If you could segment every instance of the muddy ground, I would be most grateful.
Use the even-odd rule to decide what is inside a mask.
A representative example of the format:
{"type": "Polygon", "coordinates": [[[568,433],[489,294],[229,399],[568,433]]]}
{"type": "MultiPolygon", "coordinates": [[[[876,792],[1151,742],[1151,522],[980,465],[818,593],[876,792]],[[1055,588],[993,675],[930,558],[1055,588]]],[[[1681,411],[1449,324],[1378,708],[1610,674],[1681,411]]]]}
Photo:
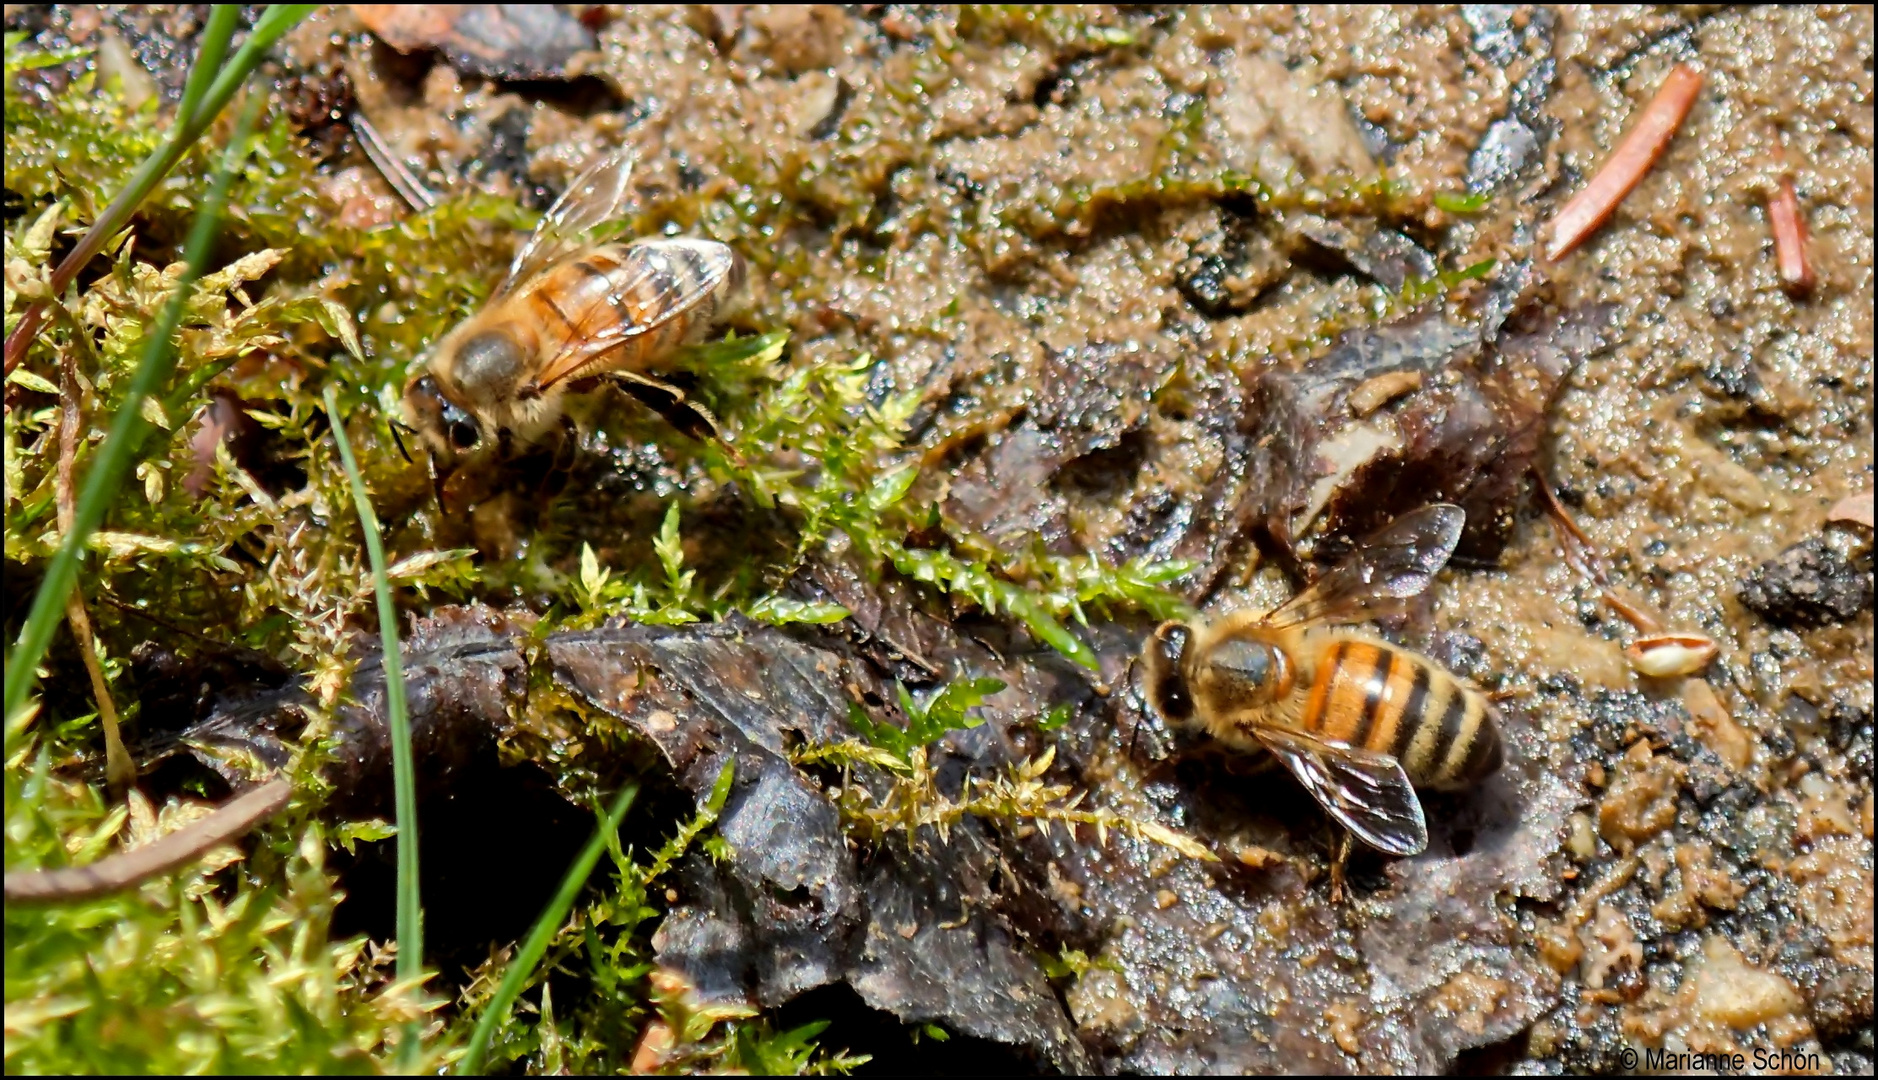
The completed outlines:
{"type": "MultiPolygon", "coordinates": [[[[475,57],[389,50],[336,10],[295,33],[289,63],[338,83],[407,157],[543,204],[596,147],[637,142],[642,193],[700,192],[686,229],[741,246],[754,268],[742,329],[790,328],[797,359],[874,357],[877,392],[924,391],[912,438],[929,463],[918,491],[964,528],[1010,546],[1196,561],[1181,588],[1208,613],[1272,603],[1386,517],[1439,497],[1470,509],[1462,552],[1400,634],[1496,696],[1509,742],[1509,766],[1475,793],[1427,798],[1432,846],[1411,860],[1357,856],[1349,900],[1332,903],[1323,871],[1333,837],[1320,810],[1287,782],[1172,745],[1130,693],[1128,664],[1148,621],[1095,622],[1096,678],[989,619],[959,622],[891,576],[877,586],[832,562],[807,569],[796,588],[847,605],[866,632],[946,675],[1003,678],[986,727],[947,742],[950,768],[987,772],[1055,746],[1055,778],[1092,790],[1094,804],[1184,830],[1226,858],[1203,865],[1136,838],[974,824],[941,841],[859,855],[844,844],[825,777],[790,766],[782,746],[842,729],[842,686],[878,689],[906,673],[848,637],[629,628],[555,640],[547,662],[562,688],[649,738],[681,790],[704,792],[730,752],[745,784],[722,828],[743,861],[689,864],[657,945],[707,993],[775,1006],[844,982],[868,1008],[952,1030],[985,1059],[1067,1071],[1621,1071],[1644,1049],[1796,1053],[1800,1071],[1872,1071],[1872,532],[1826,516],[1842,496],[1872,490],[1872,14],[1869,8],[1071,10],[1027,17],[893,5],[799,8],[608,9],[572,83],[474,75],[475,57]],[[1703,71],[1702,94],[1665,157],[1589,244],[1555,265],[1535,261],[1537,229],[1591,175],[1676,61],[1703,71]],[[1721,646],[1704,679],[1644,680],[1624,662],[1634,632],[1572,568],[1529,488],[1533,468],[1545,473],[1624,591],[1721,646]],[[1798,299],[1780,288],[1765,206],[1779,143],[1792,167],[1819,284],[1798,299]],[[682,685],[673,699],[622,694],[593,652],[639,657],[682,685]],[[1416,310],[1396,300],[1406,283],[1492,259],[1488,277],[1416,310]],[[1092,963],[1052,982],[1036,958],[1069,946],[1092,963]],[[1398,194],[1344,192],[1322,178],[1369,178],[1384,167],[1398,194]],[[1217,180],[1230,174],[1292,195],[1262,201],[1217,180]],[[1067,700],[1071,722],[1050,732],[1023,723],[1067,700]],[[1438,207],[1435,192],[1488,196],[1474,213],[1438,207]],[[1379,375],[1389,395],[1352,402],[1379,375]]],[[[436,707],[499,722],[526,712],[513,626],[490,614],[440,613],[433,678],[482,683],[436,707]]],[[[344,173],[346,213],[400,213],[370,170],[344,173]]],[[[363,162],[341,135],[333,174],[363,162]]]]}

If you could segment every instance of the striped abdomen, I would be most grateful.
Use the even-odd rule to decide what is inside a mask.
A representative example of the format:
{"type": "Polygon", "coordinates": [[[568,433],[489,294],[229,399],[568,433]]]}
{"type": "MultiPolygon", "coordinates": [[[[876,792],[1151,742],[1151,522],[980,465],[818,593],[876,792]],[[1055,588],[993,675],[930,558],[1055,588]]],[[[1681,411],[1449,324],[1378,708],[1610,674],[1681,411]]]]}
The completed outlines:
{"type": "Polygon", "coordinates": [[[623,339],[622,351],[587,366],[612,370],[636,370],[710,326],[721,304],[742,285],[744,270],[741,259],[727,246],[707,240],[662,239],[623,244],[604,244],[553,265],[538,276],[521,299],[532,308],[540,334],[538,349],[543,359],[559,356],[578,343],[613,338],[623,339]]]}
{"type": "Polygon", "coordinates": [[[1463,787],[1499,769],[1504,756],[1494,711],[1486,701],[1427,658],[1380,642],[1338,637],[1320,645],[1312,688],[1301,726],[1320,737],[1385,753],[1398,758],[1413,785],[1438,789],[1463,787]]]}

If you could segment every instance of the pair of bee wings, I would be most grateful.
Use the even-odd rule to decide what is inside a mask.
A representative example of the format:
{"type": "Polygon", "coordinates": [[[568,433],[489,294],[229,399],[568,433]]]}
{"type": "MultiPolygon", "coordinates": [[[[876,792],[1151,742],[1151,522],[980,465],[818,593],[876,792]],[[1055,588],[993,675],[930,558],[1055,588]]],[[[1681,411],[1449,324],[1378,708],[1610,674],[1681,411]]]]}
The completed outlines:
{"type": "MultiPolygon", "coordinates": [[[[1389,611],[1426,589],[1457,546],[1465,523],[1465,512],[1452,504],[1434,504],[1401,516],[1362,543],[1359,550],[1267,617],[1265,626],[1279,628],[1311,623],[1347,623],[1364,621],[1389,611]]],[[[1421,804],[1401,763],[1394,756],[1317,738],[1301,731],[1260,727],[1255,734],[1332,816],[1367,844],[1391,855],[1418,855],[1427,845],[1427,827],[1421,804]]]]}
{"type": "MultiPolygon", "coordinates": [[[[614,285],[619,294],[653,298],[646,308],[661,314],[642,323],[613,322],[583,335],[547,363],[536,378],[535,389],[544,389],[571,376],[605,373],[604,357],[628,341],[654,332],[685,313],[719,286],[724,274],[674,273],[673,265],[685,265],[700,247],[721,248],[715,242],[683,239],[647,239],[633,243],[614,285]]],[[[605,226],[619,227],[619,215],[631,198],[630,179],[637,154],[627,147],[605,154],[583,171],[557,200],[515,256],[508,273],[491,298],[492,302],[522,288],[553,264],[574,253],[609,240],[605,226]]]]}
{"type": "Polygon", "coordinates": [[[1366,844],[1391,855],[1410,856],[1421,853],[1428,844],[1427,826],[1421,804],[1400,762],[1387,754],[1323,740],[1299,731],[1261,727],[1254,731],[1261,744],[1289,770],[1325,810],[1366,844]]]}
{"type": "Polygon", "coordinates": [[[1366,621],[1398,609],[1402,602],[1423,592],[1451,556],[1465,527],[1465,512],[1458,506],[1437,502],[1400,516],[1363,541],[1354,553],[1263,619],[1265,628],[1278,629],[1310,623],[1343,624],[1366,621]]]}

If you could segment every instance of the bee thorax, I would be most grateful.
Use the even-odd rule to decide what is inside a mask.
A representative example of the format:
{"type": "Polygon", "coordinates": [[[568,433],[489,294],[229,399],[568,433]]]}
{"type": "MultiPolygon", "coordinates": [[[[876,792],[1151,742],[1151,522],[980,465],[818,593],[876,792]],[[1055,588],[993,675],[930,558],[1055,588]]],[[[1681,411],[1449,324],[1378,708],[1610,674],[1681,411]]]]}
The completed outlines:
{"type": "Polygon", "coordinates": [[[1204,692],[1218,710],[1229,712],[1259,706],[1288,694],[1292,684],[1292,667],[1284,650],[1264,642],[1240,638],[1221,640],[1197,666],[1196,681],[1204,686],[1204,692]]]}
{"type": "Polygon", "coordinates": [[[521,348],[512,336],[500,330],[485,330],[470,337],[456,348],[454,374],[457,382],[472,399],[496,400],[513,391],[522,377],[525,359],[521,348]]]}

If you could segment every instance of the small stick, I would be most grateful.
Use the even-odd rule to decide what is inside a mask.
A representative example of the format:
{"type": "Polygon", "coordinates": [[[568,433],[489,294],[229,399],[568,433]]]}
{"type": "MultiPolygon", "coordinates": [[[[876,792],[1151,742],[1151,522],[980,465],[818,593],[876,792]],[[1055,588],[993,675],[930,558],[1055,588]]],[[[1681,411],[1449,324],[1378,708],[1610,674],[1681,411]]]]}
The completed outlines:
{"type": "MultiPolygon", "coordinates": [[[[122,740],[117,712],[96,653],[94,636],[80,587],[74,587],[66,599],[66,614],[93,689],[105,737],[107,783],[114,796],[122,796],[136,780],[136,770],[122,740]]],[[[61,534],[69,534],[75,518],[73,474],[81,419],[76,362],[68,350],[61,358],[61,410],[59,420],[59,453],[56,476],[56,513],[61,534]]]]}
{"type": "Polygon", "coordinates": [[[1330,900],[1332,904],[1339,904],[1344,900],[1346,867],[1352,852],[1353,833],[1339,825],[1333,825],[1340,834],[1330,868],[1330,900]]]}
{"type": "Polygon", "coordinates": [[[1776,135],[1774,150],[1781,174],[1768,197],[1768,215],[1774,238],[1778,269],[1783,286],[1792,297],[1799,298],[1811,292],[1817,280],[1808,256],[1808,235],[1804,217],[1801,213],[1791,175],[1787,168],[1785,155],[1776,135]]]}
{"type": "MultiPolygon", "coordinates": [[[[1661,635],[1664,631],[1664,620],[1647,606],[1627,599],[1612,585],[1599,564],[1594,546],[1566,513],[1540,469],[1532,469],[1536,485],[1560,531],[1561,544],[1569,566],[1598,587],[1601,598],[1642,636],[1661,635]]],[[[1734,721],[1711,684],[1698,672],[1683,679],[1682,697],[1699,739],[1736,771],[1746,767],[1753,758],[1749,735],[1734,721]]]]}
{"type": "Polygon", "coordinates": [[[362,112],[354,111],[350,123],[358,135],[361,148],[388,183],[412,210],[420,213],[433,209],[437,204],[437,198],[394,153],[389,143],[362,112]]]}
{"type": "Polygon", "coordinates": [[[1636,123],[1583,190],[1571,199],[1553,220],[1545,255],[1546,261],[1556,261],[1573,250],[1606,221],[1619,203],[1627,196],[1658,159],[1692,107],[1702,84],[1702,75],[1692,66],[1683,62],[1672,69],[1656,95],[1642,111],[1636,123]]]}
{"type": "Polygon", "coordinates": [[[191,862],[217,846],[235,840],[287,805],[293,790],[291,782],[275,778],[226,803],[201,820],[153,842],[85,866],[5,874],[4,897],[7,903],[38,903],[72,901],[95,898],[128,889],[151,878],[191,862]]]}
{"type": "Polygon", "coordinates": [[[1599,589],[1603,599],[1641,634],[1660,634],[1664,629],[1662,621],[1646,608],[1624,597],[1611,583],[1598,560],[1594,544],[1572,519],[1559,501],[1546,478],[1534,469],[1535,485],[1546,505],[1548,513],[1560,528],[1563,551],[1568,565],[1599,589]]]}
{"type": "Polygon", "coordinates": [[[102,593],[94,599],[118,610],[136,616],[164,629],[193,639],[207,646],[225,650],[231,648],[228,644],[206,636],[198,632],[119,600],[107,594],[102,593]]]}
{"type": "Polygon", "coordinates": [[[1590,552],[1594,550],[1593,542],[1576,524],[1563,507],[1545,476],[1535,467],[1533,474],[1535,486],[1545,504],[1549,515],[1560,530],[1561,548],[1568,564],[1582,577],[1603,588],[1608,588],[1608,580],[1590,552]]]}

